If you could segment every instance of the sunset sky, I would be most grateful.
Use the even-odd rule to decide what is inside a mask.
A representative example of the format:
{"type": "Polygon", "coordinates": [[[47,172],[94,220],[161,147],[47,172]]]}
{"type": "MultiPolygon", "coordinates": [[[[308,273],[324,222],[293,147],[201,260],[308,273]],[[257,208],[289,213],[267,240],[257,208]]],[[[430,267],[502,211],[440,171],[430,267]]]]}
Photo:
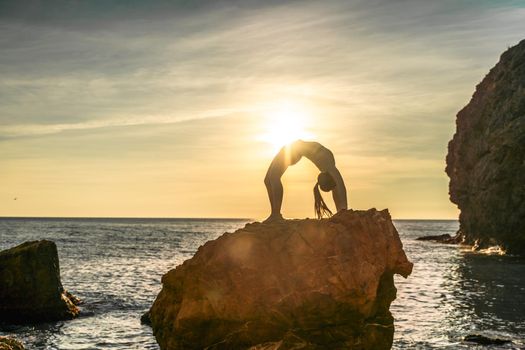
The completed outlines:
{"type": "MultiPolygon", "coordinates": [[[[0,216],[214,217],[239,217],[261,219],[269,215],[269,205],[263,179],[270,161],[281,145],[296,138],[318,141],[333,151],[347,186],[351,209],[389,208],[394,218],[457,218],[457,208],[448,200],[448,179],[444,171],[447,144],[455,130],[455,115],[469,100],[477,84],[508,47],[525,38],[525,1],[369,1],[87,1],[0,1],[0,216]]],[[[288,217],[313,217],[313,189],[318,170],[305,159],[285,173],[283,214],[288,217]]]]}

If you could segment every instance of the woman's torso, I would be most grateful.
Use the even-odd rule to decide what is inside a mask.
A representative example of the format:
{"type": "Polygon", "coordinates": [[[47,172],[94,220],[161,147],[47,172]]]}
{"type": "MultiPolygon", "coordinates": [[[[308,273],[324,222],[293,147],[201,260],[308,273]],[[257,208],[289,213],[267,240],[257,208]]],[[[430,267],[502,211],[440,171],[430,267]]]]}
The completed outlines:
{"type": "Polygon", "coordinates": [[[317,142],[308,142],[302,141],[302,155],[312,161],[321,172],[327,171],[335,166],[335,160],[332,152],[327,148],[317,142]]]}

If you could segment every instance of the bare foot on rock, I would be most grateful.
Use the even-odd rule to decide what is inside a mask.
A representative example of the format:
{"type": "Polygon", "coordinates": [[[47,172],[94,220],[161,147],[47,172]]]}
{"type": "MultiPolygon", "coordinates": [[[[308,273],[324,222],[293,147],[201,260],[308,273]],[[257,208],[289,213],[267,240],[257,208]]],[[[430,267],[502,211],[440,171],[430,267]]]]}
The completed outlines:
{"type": "Polygon", "coordinates": [[[262,222],[265,223],[271,223],[283,221],[285,220],[282,215],[283,214],[271,214],[267,219],[262,222]]]}

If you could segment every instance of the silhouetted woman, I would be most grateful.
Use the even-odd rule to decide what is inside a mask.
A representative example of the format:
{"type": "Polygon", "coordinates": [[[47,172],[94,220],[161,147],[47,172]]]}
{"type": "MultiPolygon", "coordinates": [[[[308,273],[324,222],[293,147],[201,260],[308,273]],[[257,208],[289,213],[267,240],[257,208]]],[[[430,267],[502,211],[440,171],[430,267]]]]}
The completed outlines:
{"type": "Polygon", "coordinates": [[[333,198],[335,203],[337,212],[343,209],[347,209],[347,197],[345,185],[342,177],[335,165],[335,160],[331,151],[320,144],[316,142],[307,142],[299,140],[282,148],[274,158],[269,167],[264,180],[268,193],[271,205],[271,214],[266,221],[282,220],[281,210],[283,195],[283,187],[281,181],[281,177],[289,166],[295,164],[304,156],[313,162],[320,171],[317,182],[314,188],[315,211],[317,218],[321,219],[324,215],[331,217],[332,213],[322,198],[319,188],[325,192],[332,191],[333,198]]]}

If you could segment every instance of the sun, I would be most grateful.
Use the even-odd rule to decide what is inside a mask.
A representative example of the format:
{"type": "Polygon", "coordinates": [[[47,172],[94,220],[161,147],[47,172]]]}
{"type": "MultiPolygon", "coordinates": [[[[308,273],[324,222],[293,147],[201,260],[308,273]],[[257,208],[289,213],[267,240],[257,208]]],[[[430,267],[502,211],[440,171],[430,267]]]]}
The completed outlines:
{"type": "Polygon", "coordinates": [[[308,131],[308,125],[310,121],[310,115],[304,105],[287,101],[277,103],[269,108],[265,113],[264,122],[264,128],[267,130],[261,135],[261,139],[272,147],[272,151],[276,152],[282,147],[298,139],[309,139],[313,137],[312,133],[308,131]]]}

